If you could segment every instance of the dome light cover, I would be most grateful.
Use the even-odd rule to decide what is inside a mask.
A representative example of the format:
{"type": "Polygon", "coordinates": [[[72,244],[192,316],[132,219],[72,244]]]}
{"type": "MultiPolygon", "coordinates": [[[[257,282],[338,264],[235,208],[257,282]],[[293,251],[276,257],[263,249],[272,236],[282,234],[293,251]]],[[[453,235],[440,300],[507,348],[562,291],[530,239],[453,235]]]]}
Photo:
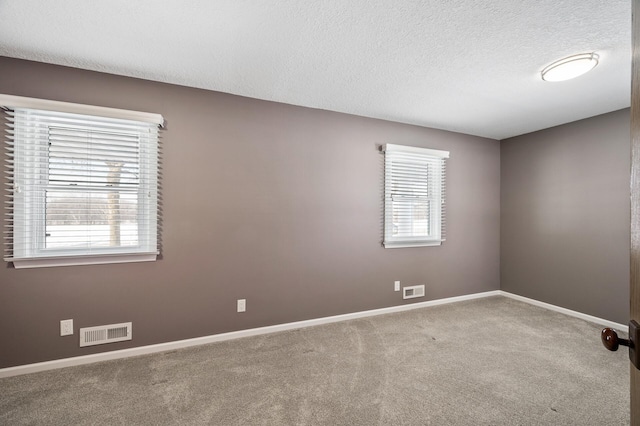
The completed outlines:
{"type": "Polygon", "coordinates": [[[540,72],[543,80],[552,82],[563,81],[575,78],[591,70],[598,64],[599,56],[595,53],[586,53],[569,56],[554,62],[546,67],[540,72]]]}

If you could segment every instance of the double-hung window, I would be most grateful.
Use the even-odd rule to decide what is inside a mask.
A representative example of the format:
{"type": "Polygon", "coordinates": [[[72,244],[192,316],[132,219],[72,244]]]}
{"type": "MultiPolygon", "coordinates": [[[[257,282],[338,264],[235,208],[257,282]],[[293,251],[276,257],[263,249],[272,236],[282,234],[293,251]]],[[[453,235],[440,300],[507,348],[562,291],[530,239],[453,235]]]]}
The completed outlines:
{"type": "Polygon", "coordinates": [[[445,184],[446,160],[449,156],[449,152],[445,151],[389,144],[383,147],[385,157],[384,202],[384,247],[389,248],[412,247],[440,245],[445,239],[445,184]]]}
{"type": "Polygon", "coordinates": [[[5,121],[8,136],[6,141],[9,184],[6,207],[6,260],[13,262],[16,268],[144,261],[155,260],[158,253],[158,133],[163,120],[160,115],[0,95],[0,104],[5,110],[5,121]]]}

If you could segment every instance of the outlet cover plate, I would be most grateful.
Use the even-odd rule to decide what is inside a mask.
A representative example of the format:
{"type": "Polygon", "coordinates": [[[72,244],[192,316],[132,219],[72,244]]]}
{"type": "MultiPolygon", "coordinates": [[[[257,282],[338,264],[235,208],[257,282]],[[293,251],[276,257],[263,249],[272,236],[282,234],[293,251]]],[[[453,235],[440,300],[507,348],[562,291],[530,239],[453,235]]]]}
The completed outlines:
{"type": "Polygon", "coordinates": [[[73,319],[69,319],[67,320],[61,320],[60,323],[60,335],[62,336],[73,335],[73,319]]]}
{"type": "Polygon", "coordinates": [[[238,299],[237,302],[237,312],[245,312],[246,310],[246,299],[238,299]]]}

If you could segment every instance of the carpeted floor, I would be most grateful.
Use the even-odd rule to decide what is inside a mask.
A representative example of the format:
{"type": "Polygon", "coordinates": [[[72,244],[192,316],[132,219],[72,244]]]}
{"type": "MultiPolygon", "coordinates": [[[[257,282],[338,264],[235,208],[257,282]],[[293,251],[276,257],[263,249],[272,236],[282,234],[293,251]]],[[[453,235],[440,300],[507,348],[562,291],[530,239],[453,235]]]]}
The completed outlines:
{"type": "Polygon", "coordinates": [[[629,425],[629,364],[626,350],[610,353],[600,344],[599,326],[502,297],[494,297],[201,346],[182,350],[8,378],[0,380],[0,424],[5,425],[138,425],[519,425],[629,425]]]}

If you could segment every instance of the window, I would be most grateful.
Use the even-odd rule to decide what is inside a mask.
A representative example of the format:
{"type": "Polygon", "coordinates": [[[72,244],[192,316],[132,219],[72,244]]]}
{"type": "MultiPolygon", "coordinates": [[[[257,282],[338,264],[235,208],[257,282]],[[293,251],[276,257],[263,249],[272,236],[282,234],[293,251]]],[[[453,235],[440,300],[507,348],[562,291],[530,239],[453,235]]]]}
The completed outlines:
{"type": "Polygon", "coordinates": [[[384,248],[412,247],[440,245],[445,239],[444,229],[445,219],[445,162],[450,152],[444,151],[388,144],[383,147],[385,155],[384,226],[384,248]]]}
{"type": "Polygon", "coordinates": [[[7,193],[6,248],[5,260],[13,262],[16,268],[104,263],[113,263],[155,260],[157,255],[159,126],[164,121],[160,115],[0,95],[0,103],[6,111],[8,172],[10,189],[7,193]]]}

